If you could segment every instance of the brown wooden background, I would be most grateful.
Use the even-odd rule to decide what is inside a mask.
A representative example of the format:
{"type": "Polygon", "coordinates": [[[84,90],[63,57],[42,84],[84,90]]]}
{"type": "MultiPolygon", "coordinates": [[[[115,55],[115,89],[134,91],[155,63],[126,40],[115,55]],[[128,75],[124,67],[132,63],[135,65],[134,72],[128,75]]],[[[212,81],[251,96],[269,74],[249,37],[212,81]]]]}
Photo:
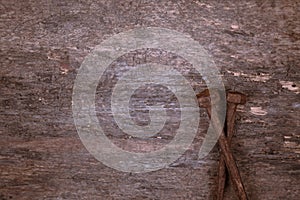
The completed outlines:
{"type": "MultiPolygon", "coordinates": [[[[300,199],[300,139],[299,116],[300,22],[300,2],[296,0],[204,1],[200,0],[122,1],[110,0],[60,1],[50,0],[34,1],[0,0],[1,34],[0,103],[0,199],[148,199],[214,199],[215,195],[218,158],[218,152],[215,148],[209,156],[202,160],[197,160],[197,151],[208,122],[206,113],[202,112],[199,134],[192,148],[174,164],[165,169],[145,174],[131,174],[116,171],[105,166],[93,158],[83,146],[77,134],[73,121],[71,108],[72,90],[77,71],[86,55],[99,43],[113,34],[125,31],[135,27],[150,26],[170,28],[190,35],[202,45],[212,56],[223,76],[226,87],[248,95],[248,104],[239,108],[239,115],[237,121],[237,132],[233,140],[233,151],[250,199],[262,199],[266,200],[283,199],[300,199]]],[[[190,65],[184,59],[160,50],[147,49],[130,53],[113,62],[111,69],[121,70],[137,64],[151,61],[175,66],[192,79],[191,83],[197,93],[204,88],[203,81],[190,71],[190,65]]],[[[126,137],[114,126],[111,117],[102,121],[113,137],[117,138],[126,148],[135,149],[134,145],[126,143],[126,137]]],[[[236,199],[231,186],[226,189],[226,199],[236,199]]],[[[102,92],[107,92],[112,84],[108,79],[102,92]]],[[[146,89],[140,91],[140,99],[150,94],[146,89]]],[[[155,97],[166,102],[173,95],[167,94],[171,96],[155,97]]],[[[172,131],[168,131],[162,139],[167,141],[172,131]]]]}

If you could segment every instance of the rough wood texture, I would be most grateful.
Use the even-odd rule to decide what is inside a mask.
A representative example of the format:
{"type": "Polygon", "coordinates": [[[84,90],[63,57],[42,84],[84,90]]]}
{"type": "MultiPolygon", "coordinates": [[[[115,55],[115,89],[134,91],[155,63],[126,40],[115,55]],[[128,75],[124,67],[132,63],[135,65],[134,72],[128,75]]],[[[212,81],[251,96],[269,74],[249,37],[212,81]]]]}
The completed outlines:
{"type": "MultiPolygon", "coordinates": [[[[238,108],[237,135],[232,142],[233,150],[249,199],[283,199],[299,200],[300,196],[300,145],[299,110],[300,22],[299,1],[295,0],[206,1],[194,0],[168,1],[91,0],[81,1],[52,0],[32,1],[1,0],[0,5],[1,32],[0,74],[0,199],[131,199],[215,199],[218,158],[218,152],[215,148],[204,160],[198,160],[197,155],[208,124],[208,117],[202,109],[199,134],[190,150],[171,166],[165,169],[145,174],[127,174],[108,168],[93,158],[86,150],[80,141],[73,122],[71,107],[72,88],[78,68],[87,54],[98,44],[109,36],[135,27],[146,26],[165,27],[189,34],[203,46],[212,56],[223,76],[226,86],[247,95],[247,104],[238,108]]],[[[147,141],[137,141],[140,145],[136,146],[117,128],[108,112],[98,101],[99,120],[111,134],[125,149],[140,151],[148,151],[154,146],[168,142],[177,126],[180,113],[176,112],[178,103],[172,94],[163,88],[150,87],[140,90],[134,98],[137,102],[146,97],[152,100],[167,103],[171,117],[170,125],[163,130],[159,138],[155,138],[150,145],[146,145],[147,141]],[[152,92],[161,91],[163,95],[149,96],[152,92]]],[[[205,86],[201,77],[194,73],[189,63],[182,58],[161,50],[146,49],[130,53],[115,61],[107,73],[108,77],[120,76],[133,65],[150,61],[174,66],[189,79],[196,93],[202,91],[205,86]]],[[[104,82],[105,87],[98,90],[102,94],[109,94],[116,78],[106,78],[104,82]]],[[[147,123],[147,113],[138,112],[132,116],[141,124],[147,123]]],[[[225,195],[225,199],[236,199],[234,192],[230,186],[225,195]]]]}

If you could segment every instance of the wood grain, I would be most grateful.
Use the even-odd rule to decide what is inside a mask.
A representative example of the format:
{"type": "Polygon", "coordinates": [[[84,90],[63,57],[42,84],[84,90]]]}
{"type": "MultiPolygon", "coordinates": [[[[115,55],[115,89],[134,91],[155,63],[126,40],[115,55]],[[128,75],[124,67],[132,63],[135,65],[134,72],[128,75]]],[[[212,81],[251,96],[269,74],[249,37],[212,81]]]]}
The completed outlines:
{"type": "MultiPolygon", "coordinates": [[[[95,46],[112,35],[137,27],[146,26],[163,27],[179,31],[189,35],[203,46],[212,56],[221,73],[226,87],[246,94],[248,98],[246,105],[237,107],[236,128],[240,131],[232,141],[232,150],[248,195],[250,199],[283,199],[298,200],[300,196],[300,188],[299,95],[300,37],[299,26],[300,21],[299,2],[292,0],[203,1],[197,0],[161,1],[107,1],[103,0],[67,1],[2,0],[0,4],[0,64],[0,200],[17,199],[27,200],[54,199],[215,199],[218,160],[219,156],[216,148],[205,158],[199,161],[197,156],[208,126],[209,119],[204,110],[201,110],[201,120],[199,124],[199,132],[191,148],[177,161],[168,168],[146,174],[127,174],[110,169],[92,157],[82,144],[77,134],[72,115],[72,91],[77,72],[84,59],[95,46]]],[[[100,103],[101,97],[108,97],[111,89],[121,74],[138,63],[153,62],[171,65],[187,77],[196,94],[205,88],[205,83],[199,74],[194,72],[189,62],[180,57],[161,50],[146,49],[132,52],[113,62],[97,92],[97,104],[99,122],[105,127],[109,137],[115,139],[119,145],[129,150],[140,148],[126,142],[129,138],[117,128],[108,109],[110,99],[106,98],[100,103]]],[[[141,90],[133,101],[140,102],[146,98],[159,101],[169,106],[170,122],[158,137],[150,141],[140,141],[140,144],[148,143],[147,150],[168,143],[174,135],[180,119],[180,113],[176,111],[178,103],[172,94],[159,93],[155,97],[149,98],[150,92],[141,90]]],[[[139,112],[133,113],[133,117],[139,124],[147,123],[147,113],[141,112],[133,103],[132,108],[139,112]]],[[[236,199],[234,191],[230,186],[225,194],[224,199],[236,199]]],[[[155,87],[148,91],[158,91],[155,87]]]]}

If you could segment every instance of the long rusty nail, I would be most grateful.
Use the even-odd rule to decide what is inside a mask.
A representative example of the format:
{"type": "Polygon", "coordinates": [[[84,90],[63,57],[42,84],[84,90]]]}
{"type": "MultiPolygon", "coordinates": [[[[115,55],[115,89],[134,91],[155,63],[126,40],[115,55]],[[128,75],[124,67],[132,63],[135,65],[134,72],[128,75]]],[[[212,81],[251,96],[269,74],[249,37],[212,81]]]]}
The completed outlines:
{"type": "MultiPolygon", "coordinates": [[[[248,199],[242,182],[240,174],[229,146],[228,142],[225,135],[224,131],[223,130],[218,140],[220,147],[222,151],[224,160],[231,178],[233,185],[234,185],[238,195],[239,199],[246,200],[248,199]]],[[[210,118],[211,118],[211,108],[209,96],[209,92],[208,90],[204,90],[204,91],[197,95],[198,100],[201,107],[205,107],[210,118]]],[[[231,102],[236,100],[236,97],[235,97],[231,95],[228,97],[227,95],[227,101],[231,102]],[[234,97],[233,99],[231,98],[234,97]]],[[[213,123],[219,124],[219,123],[218,119],[211,119],[212,123],[215,124],[213,123]]],[[[241,98],[240,99],[241,101],[245,101],[245,99],[241,98]]],[[[225,171],[225,166],[224,169],[225,171]]]]}
{"type": "MultiPolygon", "coordinates": [[[[227,104],[226,123],[227,129],[226,131],[227,135],[227,139],[229,147],[230,147],[231,141],[234,134],[234,128],[236,112],[237,106],[240,104],[245,104],[246,102],[246,96],[243,94],[236,92],[228,92],[227,95],[227,104]]],[[[224,156],[221,152],[219,163],[218,174],[218,188],[217,199],[219,200],[223,200],[224,196],[225,185],[226,179],[226,169],[224,156]]]]}

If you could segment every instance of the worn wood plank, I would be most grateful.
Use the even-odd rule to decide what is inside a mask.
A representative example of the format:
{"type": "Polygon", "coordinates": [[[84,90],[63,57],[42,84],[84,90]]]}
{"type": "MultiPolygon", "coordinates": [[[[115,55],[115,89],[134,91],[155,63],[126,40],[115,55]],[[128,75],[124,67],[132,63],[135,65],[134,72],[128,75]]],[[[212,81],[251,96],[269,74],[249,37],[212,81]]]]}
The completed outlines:
{"type": "MultiPolygon", "coordinates": [[[[248,194],[250,199],[285,199],[298,200],[300,196],[300,163],[299,110],[300,22],[299,2],[293,0],[239,1],[207,1],[191,0],[169,1],[107,1],[103,0],[71,1],[26,1],[4,0],[0,2],[1,35],[0,69],[0,199],[171,199],[215,199],[218,158],[218,152],[215,148],[204,160],[198,160],[197,155],[208,125],[208,117],[202,109],[199,133],[189,151],[171,166],[165,169],[145,174],[129,174],[110,169],[92,157],[83,146],[77,134],[72,118],[71,103],[73,84],[79,67],[83,60],[94,47],[109,36],[135,27],[150,26],[169,28],[186,33],[196,40],[210,53],[221,72],[227,87],[246,94],[248,98],[247,104],[238,108],[237,124],[238,134],[233,140],[233,152],[248,194]]],[[[187,77],[195,91],[199,92],[205,88],[203,80],[192,70],[192,66],[182,58],[162,50],[148,49],[130,53],[115,61],[107,72],[107,76],[114,74],[120,75],[135,64],[150,62],[172,65],[187,77]]],[[[168,143],[178,125],[179,113],[173,111],[179,105],[172,95],[162,88],[163,95],[152,98],[166,103],[170,106],[171,122],[160,135],[145,146],[150,149],[168,143]]],[[[114,124],[110,115],[98,102],[99,120],[119,145],[130,150],[148,151],[125,142],[128,138],[114,124]]],[[[98,93],[109,94],[116,78],[104,80],[104,88],[99,88],[98,93]]],[[[141,123],[147,122],[147,113],[138,113],[133,116],[141,123]]],[[[136,97],[136,103],[148,96],[150,92],[141,90],[136,97]]],[[[234,191],[230,188],[225,194],[225,199],[235,199],[234,191]]],[[[150,91],[159,91],[156,87],[150,91]]],[[[104,98],[104,103],[110,101],[104,98]]],[[[139,141],[142,145],[146,141],[139,141]]]]}

